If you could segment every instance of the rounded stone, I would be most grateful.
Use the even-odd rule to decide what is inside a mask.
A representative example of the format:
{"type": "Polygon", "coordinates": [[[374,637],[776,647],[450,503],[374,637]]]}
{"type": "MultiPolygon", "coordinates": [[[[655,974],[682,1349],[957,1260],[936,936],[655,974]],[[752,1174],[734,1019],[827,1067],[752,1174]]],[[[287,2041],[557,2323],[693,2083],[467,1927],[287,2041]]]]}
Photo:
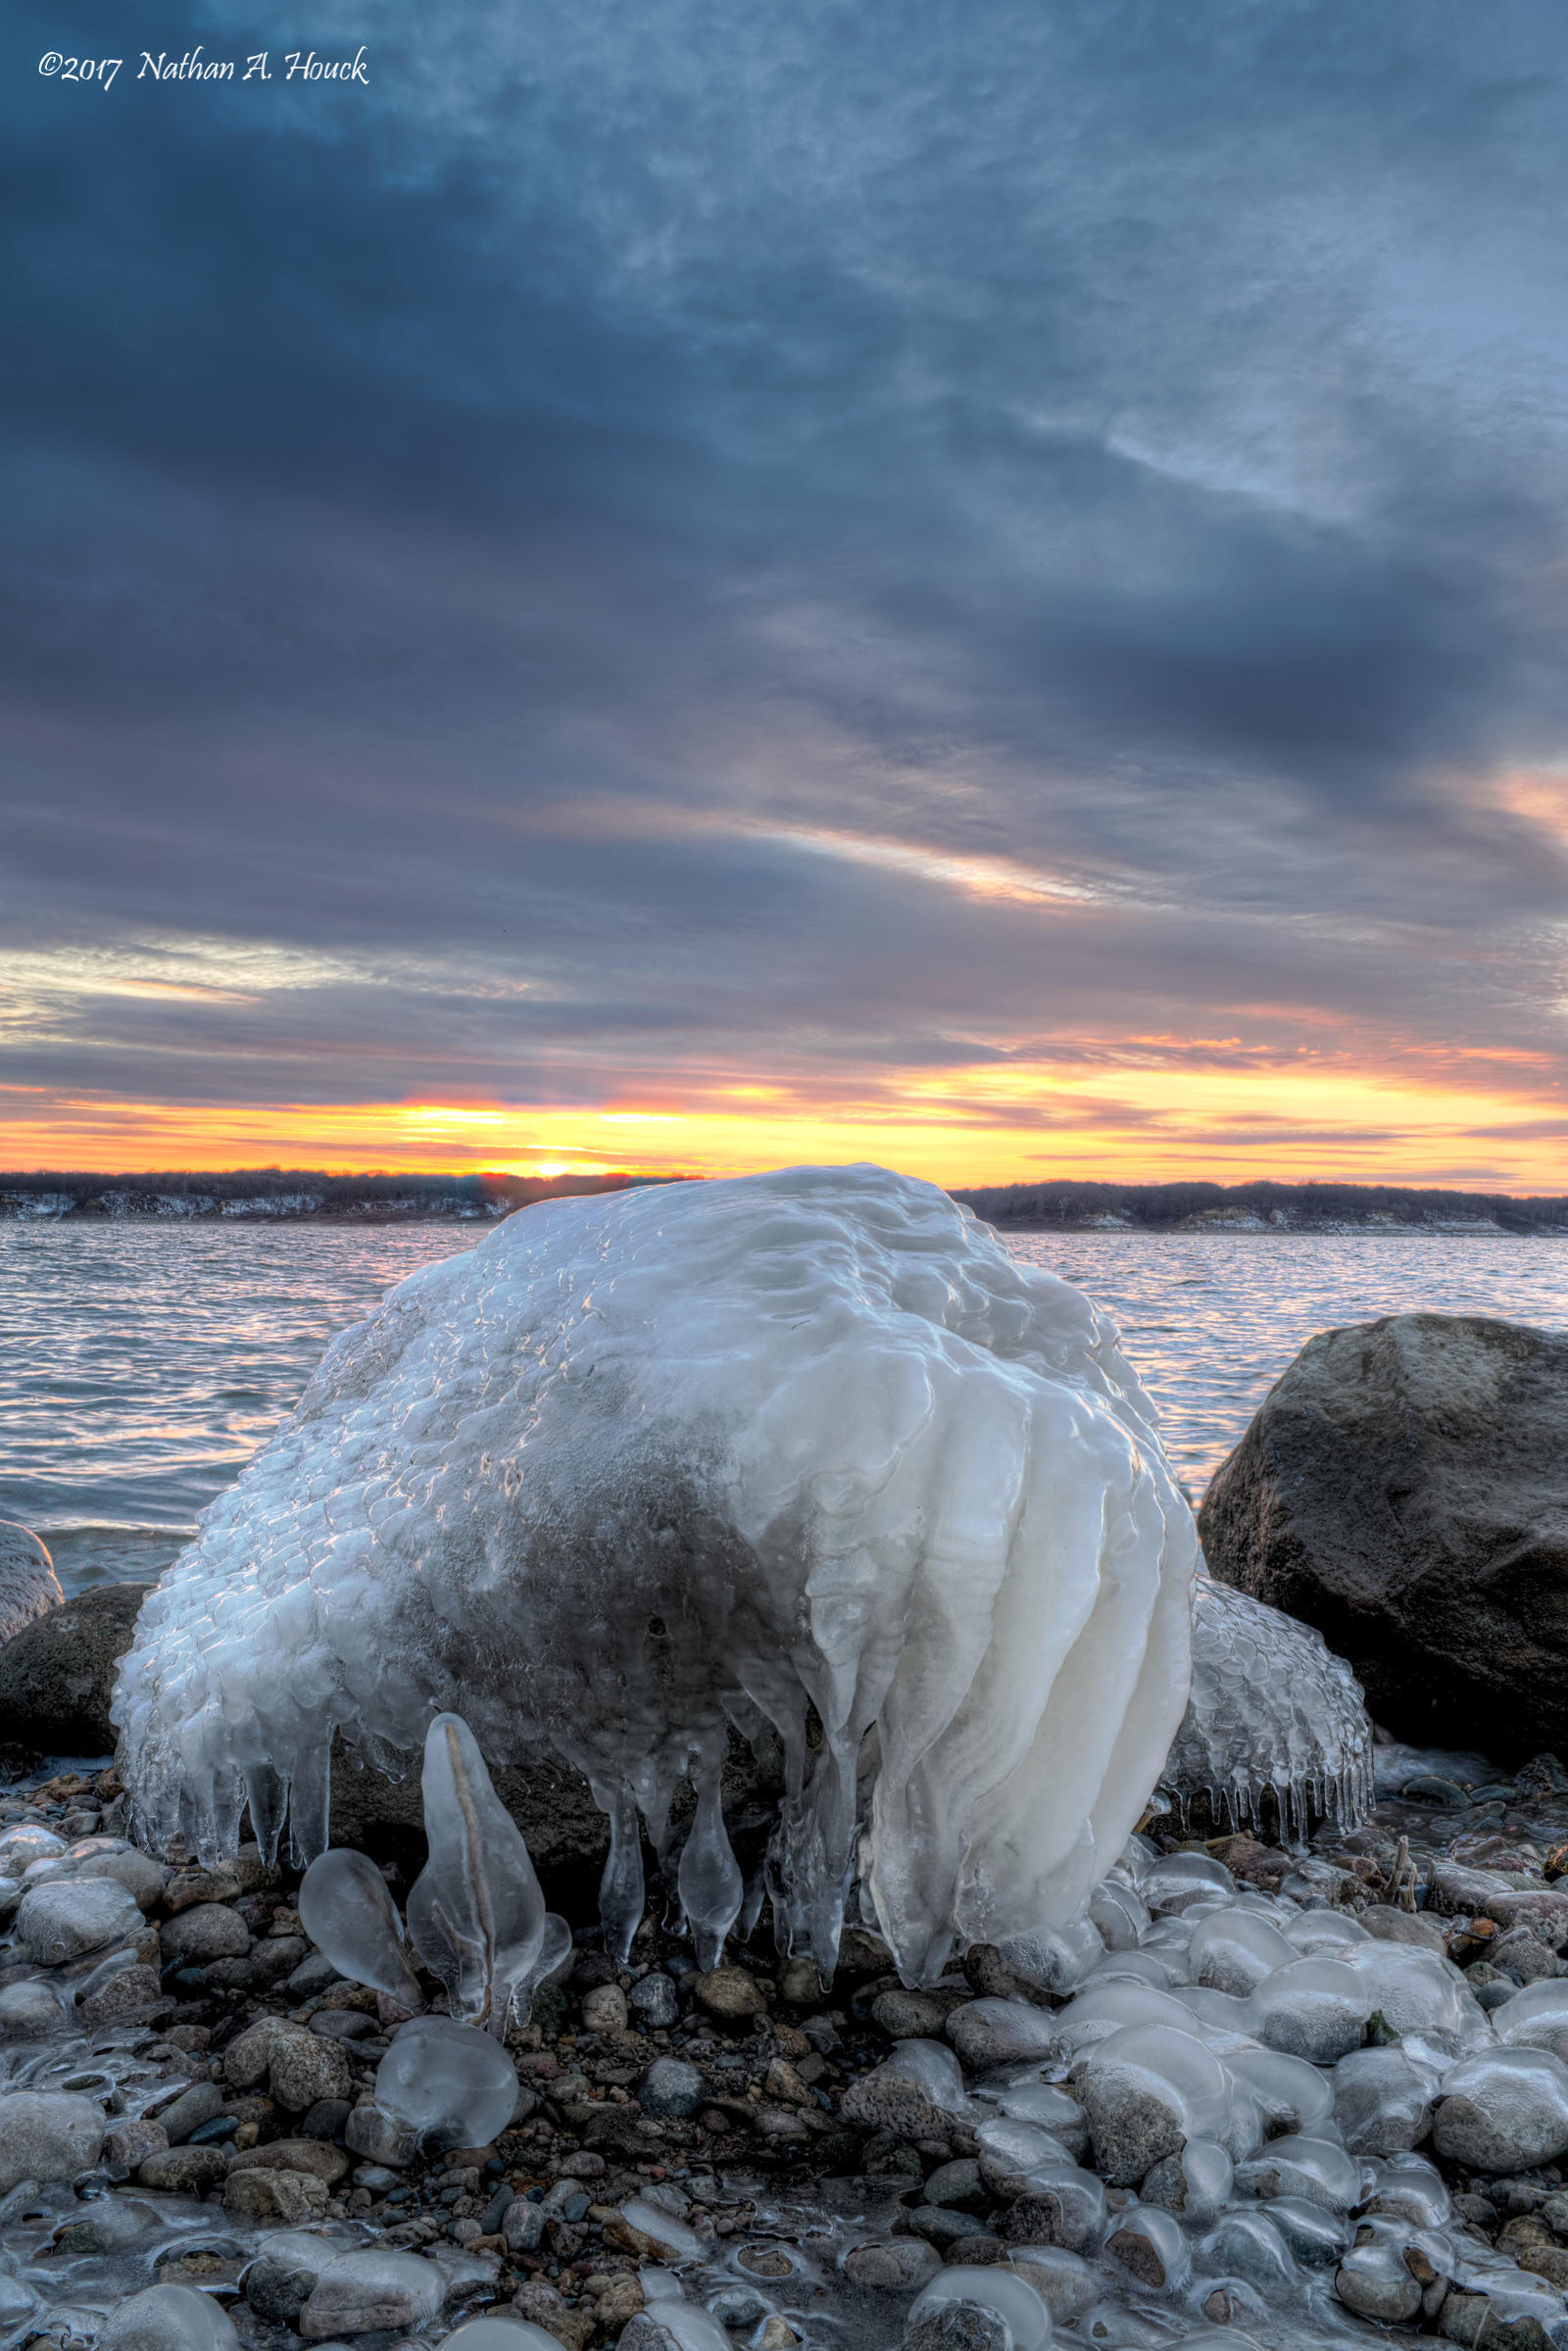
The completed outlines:
{"type": "Polygon", "coordinates": [[[66,2020],[59,1996],[50,1984],[33,1980],[17,1982],[0,1988],[0,2046],[10,2039],[29,2039],[39,2037],[59,2028],[66,2020]]]}
{"type": "Polygon", "coordinates": [[[1027,2002],[1001,1998],[982,1998],[954,2007],[946,2021],[946,2035],[965,2067],[976,2072],[1003,2064],[1039,2061],[1051,2055],[1056,2046],[1056,2033],[1051,2013],[1027,2002]]]}
{"type": "Polygon", "coordinates": [[[341,2254],[322,2271],[301,2311],[297,2327],[306,2340],[417,2327],[438,2317],[446,2298],[446,2282],[437,2265],[411,2253],[379,2248],[341,2254]]]}
{"type": "Polygon", "coordinates": [[[140,1934],[142,1926],[141,1910],[126,1889],[109,1878],[58,1881],[35,1886],[21,1900],[14,1931],[29,1956],[38,1965],[60,1965],[82,1957],[109,1944],[140,1934]]]}
{"type": "Polygon", "coordinates": [[[202,2197],[223,2180],[227,2167],[225,2154],[215,2146],[198,2144],[175,2147],[149,2156],[139,2167],[136,2177],[139,2186],[202,2197]]]}
{"type": "Polygon", "coordinates": [[[924,2285],[943,2266],[936,2248],[919,2238],[900,2237],[887,2242],[855,2246],[844,2256],[843,2269],[852,2283],[863,2288],[906,2292],[924,2285]]]}
{"type": "Polygon", "coordinates": [[[1335,2275],[1335,2291],[1343,2304],[1358,2316],[1384,2324],[1401,2324],[1414,2318],[1421,2306],[1422,2288],[1402,2263],[1394,2245],[1374,2241],[1348,2252],[1335,2275]]]}
{"type": "Polygon", "coordinates": [[[673,1980],[662,1970],[655,1969],[633,1985],[627,1996],[627,2006],[643,2031],[666,2030],[677,2022],[679,2014],[679,1996],[673,1980]]]}
{"type": "Polygon", "coordinates": [[[26,2179],[43,2183],[70,2180],[98,2160],[104,2137],[104,2115],[94,2102],[76,2094],[20,2091],[0,2096],[0,2195],[26,2179]]]}
{"type": "Polygon", "coordinates": [[[251,1950],[252,1936],[238,1913],[222,1904],[208,1902],[193,1904],[166,1922],[160,1931],[160,1948],[164,1963],[200,1966],[212,1961],[245,1956],[251,1950]]]}
{"type": "Polygon", "coordinates": [[[712,2015],[726,2021],[743,2022],[766,2013],[766,2001],[758,1980],[742,1967],[726,1965],[697,1976],[694,1987],[698,2002],[712,2015]]]}
{"type": "Polygon", "coordinates": [[[625,1993],[613,1983],[594,1986],[584,1994],[582,2006],[584,2030],[602,2034],[625,2033],[628,2021],[628,2005],[625,1993]]]}
{"type": "Polygon", "coordinates": [[[660,2119],[688,2119],[698,2111],[708,2093],[705,2077],[694,2065],[672,2057],[661,2057],[648,2069],[637,2091],[639,2102],[645,2114],[660,2119]]]}
{"type": "Polygon", "coordinates": [[[223,2108],[222,2092],[213,2082],[198,2082],[158,2112],[156,2118],[163,2128],[170,2145],[179,2145],[188,2140],[192,2132],[220,2114],[223,2108]]]}
{"type": "Polygon", "coordinates": [[[871,2019],[888,2037],[895,2040],[912,2037],[932,2038],[943,2033],[948,2005],[925,1994],[899,1987],[878,1994],[871,2004],[871,2019]]]}
{"type": "Polygon", "coordinates": [[[235,2351],[238,2340],[233,2325],[213,2297],[194,2288],[176,2283],[153,2286],[126,2298],[113,2312],[96,2339],[102,2351],[235,2351]]]}
{"type": "Polygon", "coordinates": [[[345,2100],[351,2095],[353,2084],[350,2064],[342,2045],[293,2026],[273,2038],[269,2059],[269,2082],[273,2099],[292,2112],[301,2113],[321,2100],[345,2100]]]}
{"type": "Polygon", "coordinates": [[[238,2169],[229,2173],[223,2188],[223,2210],[236,2219],[255,2226],[299,2226],[324,2215],[328,2198],[326,2182],[309,2173],[270,2168],[238,2169]]]}

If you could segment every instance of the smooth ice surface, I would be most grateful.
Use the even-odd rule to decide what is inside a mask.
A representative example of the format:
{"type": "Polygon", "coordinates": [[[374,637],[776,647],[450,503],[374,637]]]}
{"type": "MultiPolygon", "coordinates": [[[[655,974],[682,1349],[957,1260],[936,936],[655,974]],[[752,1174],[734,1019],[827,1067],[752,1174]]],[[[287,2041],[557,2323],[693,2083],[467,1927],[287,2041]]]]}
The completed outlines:
{"type": "Polygon", "coordinates": [[[375,2076],[375,2100],[382,2109],[415,2130],[458,2144],[484,2145],[510,2122],[517,2101],[517,2079],[512,2060],[489,2033],[444,2018],[419,2017],[401,2027],[375,2076]]]}
{"type": "Polygon", "coordinates": [[[335,1847],[316,1858],[302,1881],[297,1899],[300,1920],[308,1936],[345,1979],[381,1990],[412,2009],[423,2003],[410,1969],[404,1945],[402,1922],[380,1871],[364,1853],[335,1847]]]}
{"type": "Polygon", "coordinates": [[[715,1800],[731,1722],[779,1762],[786,1789],[769,1866],[786,1946],[830,1966],[855,1867],[906,1980],[934,1976],[956,1937],[999,1942],[1072,1919],[1117,1854],[1157,1776],[1186,1702],[1196,1532],[1114,1334],[1074,1286],[1012,1260],[992,1233],[932,1186],[860,1165],[541,1202],[393,1291],[375,1316],[334,1341],[295,1413],[222,1496],[145,1606],[114,1700],[125,1773],[143,1837],[160,1847],[182,1827],[205,1855],[233,1850],[244,1793],[267,1815],[287,1795],[293,1845],[307,1859],[325,1846],[328,1743],[334,1725],[378,1760],[417,1750],[434,1712],[461,1711],[492,1766],[523,1760],[542,1741],[585,1775],[612,1815],[612,1940],[637,1894],[627,1842],[639,1814],[662,1852],[675,1787],[692,1778],[703,1843],[680,1888],[710,1943],[742,1899],[715,1800]]]}
{"type": "Polygon", "coordinates": [[[238,2336],[226,2313],[208,2295],[192,2287],[172,2283],[152,2286],[124,2299],[112,2313],[96,2338],[103,2351],[236,2351],[238,2336]]]}
{"type": "Polygon", "coordinates": [[[560,2339],[531,2323],[510,2318],[487,2316],[467,2321],[445,2337],[439,2351],[561,2351],[560,2339]]]}
{"type": "Polygon", "coordinates": [[[1186,1822],[1196,1796],[1206,1797],[1212,1816],[1232,1827],[1257,1825],[1264,1797],[1272,1798],[1279,1831],[1304,1837],[1310,1815],[1330,1815],[1348,1830],[1363,1819],[1372,1802],[1372,1734],[1359,1685],[1346,1662],[1331,1653],[1317,1631],[1259,1601],[1200,1576],[1194,1594],[1192,1697],[1162,1773],[1161,1785],[1186,1822]]]}

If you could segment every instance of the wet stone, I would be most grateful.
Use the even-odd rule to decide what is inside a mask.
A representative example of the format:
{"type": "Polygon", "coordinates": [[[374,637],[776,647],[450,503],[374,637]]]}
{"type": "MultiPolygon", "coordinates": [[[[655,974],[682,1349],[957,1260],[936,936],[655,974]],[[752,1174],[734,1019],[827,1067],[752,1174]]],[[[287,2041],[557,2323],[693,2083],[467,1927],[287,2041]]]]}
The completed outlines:
{"type": "Polygon", "coordinates": [[[437,2265],[405,2251],[372,2248],[341,2255],[322,2271],[300,2312],[298,2330],[307,2340],[413,2327],[437,2318],[446,2300],[446,2283],[437,2265]]]}
{"type": "Polygon", "coordinates": [[[640,2029],[649,2032],[667,2029],[676,2023],[679,2013],[679,1996],[673,1980],[661,1970],[655,1969],[633,1985],[627,1996],[628,2009],[640,2029]]]}
{"type": "Polygon", "coordinates": [[[167,2150],[170,2143],[162,2123],[135,2119],[111,2123],[105,2136],[102,2151],[104,2160],[135,2169],[151,2155],[167,2150]]]}
{"type": "Polygon", "coordinates": [[[194,2083],[166,2107],[159,2110],[156,2119],[166,2132],[168,2145],[174,2146],[186,2142],[196,2129],[220,2116],[223,2107],[222,2092],[215,2082],[207,2082],[194,2083]]]}
{"type": "Polygon", "coordinates": [[[880,2030],[894,2040],[911,2037],[938,2038],[944,2030],[948,2005],[919,1992],[901,1988],[879,1993],[871,2004],[871,2018],[880,2030]]]}
{"type": "Polygon", "coordinates": [[[26,2179],[43,2182],[69,2180],[97,2161],[104,2138],[104,2117],[96,2103],[76,2094],[22,2091],[0,2096],[0,2194],[26,2179]]]}
{"type": "Polygon", "coordinates": [[[80,2006],[81,2021],[91,2030],[106,2026],[153,2006],[160,1999],[161,1987],[157,1971],[150,1966],[137,1964],[122,1970],[107,1981],[99,1990],[84,1998],[80,2006]]]}
{"type": "Polygon", "coordinates": [[[43,1884],[25,1893],[18,1910],[14,1930],[28,1956],[38,1965],[63,1965],[114,1942],[135,1937],[142,1930],[141,1914],[131,1895],[112,1879],[96,1878],[43,1884]]]}
{"type": "Polygon", "coordinates": [[[224,2154],[216,2147],[187,2145],[153,2154],[138,2167],[137,2183],[146,2188],[202,2196],[220,2183],[225,2177],[227,2166],[224,2154]]]}
{"type": "Polygon", "coordinates": [[[638,2088],[638,2099],[645,2113],[655,2118],[687,2119],[696,2113],[707,2095],[705,2076],[693,2065],[672,2057],[661,2057],[647,2070],[638,2088]]]}
{"type": "Polygon", "coordinates": [[[250,1933],[237,1913],[217,1903],[198,1903],[167,1921],[159,1932],[160,1948],[165,1965],[201,1965],[230,1958],[243,1957],[251,1947],[250,1933]]]}
{"type": "Polygon", "coordinates": [[[226,2179],[223,2191],[224,2210],[235,2219],[254,2226],[299,2226],[324,2215],[328,2199],[327,2185],[321,2180],[303,2172],[267,2168],[233,2170],[226,2179]]]}
{"type": "Polygon", "coordinates": [[[1013,2336],[1001,2313],[978,2303],[951,2302],[928,2311],[913,2320],[904,2334],[901,2351],[1012,2351],[1013,2336]]]}
{"type": "Polygon", "coordinates": [[[33,1980],[18,1982],[0,1988],[0,2041],[37,2038],[59,2029],[65,2023],[65,2014],[58,1996],[51,1984],[33,1980]]]}
{"type": "Polygon", "coordinates": [[[865,2288],[890,2291],[909,2291],[923,2285],[942,2265],[936,2248],[918,2238],[900,2237],[885,2243],[854,2246],[844,2257],[843,2270],[854,2284],[865,2288]]]}

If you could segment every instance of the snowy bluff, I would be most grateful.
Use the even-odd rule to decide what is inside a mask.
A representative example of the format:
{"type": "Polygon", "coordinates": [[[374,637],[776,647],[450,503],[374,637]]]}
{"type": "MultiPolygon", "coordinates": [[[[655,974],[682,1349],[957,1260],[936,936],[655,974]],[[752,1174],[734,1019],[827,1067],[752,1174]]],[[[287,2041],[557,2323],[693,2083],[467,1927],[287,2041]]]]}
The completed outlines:
{"type": "Polygon", "coordinates": [[[765,1870],[781,1945],[831,1971],[852,1887],[910,1983],[935,1979],[957,1940],[1003,1942],[1069,1922],[1114,1861],[1156,1781],[1187,1703],[1196,1529],[1159,1447],[1152,1411],[1109,1328],[1076,1288],[1012,1260],[988,1229],[935,1187],[859,1165],[543,1202],[405,1282],[330,1347],[295,1412],[223,1495],[147,1602],[116,1690],[122,1766],[141,1837],[160,1847],[181,1831],[207,1859],[234,1850],[244,1808],[269,1848],[284,1824],[302,1862],[324,1847],[333,1731],[394,1774],[408,1768],[437,1712],[461,1713],[493,1769],[543,1743],[587,1777],[612,1827],[602,1899],[608,1941],[624,1949],[642,1912],[644,1827],[704,1953],[714,1954],[749,1901],[719,1804],[728,1724],[782,1761],[783,1797],[765,1870]],[[688,1776],[698,1800],[683,1851],[670,1851],[670,1802],[688,1776]]]}

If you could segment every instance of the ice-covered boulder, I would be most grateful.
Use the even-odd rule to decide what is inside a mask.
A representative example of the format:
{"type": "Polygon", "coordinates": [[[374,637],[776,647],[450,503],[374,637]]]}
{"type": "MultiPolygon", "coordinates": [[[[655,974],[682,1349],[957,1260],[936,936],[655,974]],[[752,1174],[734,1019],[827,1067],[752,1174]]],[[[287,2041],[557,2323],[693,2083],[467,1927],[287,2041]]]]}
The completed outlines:
{"type": "Polygon", "coordinates": [[[223,1495],[147,1603],[115,1695],[123,1769],[143,1835],[160,1844],[182,1827],[208,1855],[233,1848],[246,1796],[260,1837],[274,1839],[285,1804],[302,1858],[324,1846],[329,1744],[335,1728],[384,1764],[406,1763],[437,1711],[461,1712],[492,1768],[542,1741],[588,1778],[613,1828],[604,1905],[616,1942],[642,1907],[641,1818],[702,1940],[721,1939],[744,1896],[718,1801],[727,1724],[782,1755],[787,1790],[768,1865],[784,1943],[830,1965],[852,1877],[909,1981],[939,1970],[955,1938],[999,1941],[1071,1919],[1117,1853],[1157,1775],[1186,1700],[1195,1528],[1163,1459],[1150,1406],[1106,1325],[1075,1287],[1010,1259],[991,1231],[932,1186],[860,1165],[542,1202],[394,1289],[375,1315],[334,1341],[295,1413],[223,1495]],[[678,1867],[666,1844],[671,1796],[689,1775],[698,1804],[678,1867]]]}
{"type": "Polygon", "coordinates": [[[1353,1829],[1372,1803],[1372,1733],[1359,1686],[1346,1662],[1330,1652],[1319,1634],[1277,1609],[1200,1575],[1195,1590],[1191,1700],[1161,1776],[1161,1787],[1186,1824],[1200,1799],[1209,1819],[1230,1828],[1263,1823],[1275,1834],[1299,1837],[1322,1816],[1353,1829]]]}

